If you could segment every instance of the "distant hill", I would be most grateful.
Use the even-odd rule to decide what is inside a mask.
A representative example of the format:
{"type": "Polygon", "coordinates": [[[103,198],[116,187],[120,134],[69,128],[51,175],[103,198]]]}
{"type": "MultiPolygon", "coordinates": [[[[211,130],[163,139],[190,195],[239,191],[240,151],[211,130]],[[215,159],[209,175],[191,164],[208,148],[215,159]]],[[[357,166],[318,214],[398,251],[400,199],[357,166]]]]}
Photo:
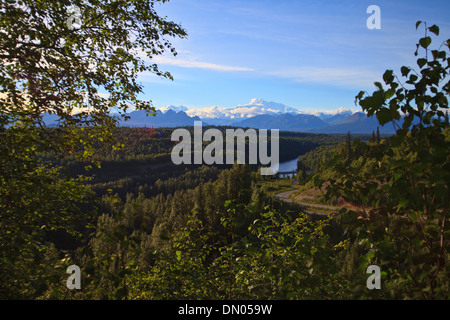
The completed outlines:
{"type": "Polygon", "coordinates": [[[314,114],[317,116],[322,120],[328,123],[329,124],[337,124],[348,118],[353,115],[354,112],[353,112],[349,110],[344,110],[344,111],[333,113],[322,113],[314,114]]]}
{"type": "Polygon", "coordinates": [[[378,126],[381,134],[394,134],[395,132],[393,125],[389,123],[384,126],[380,126],[380,125],[375,117],[369,117],[364,113],[358,112],[348,117],[343,119],[337,123],[322,127],[310,129],[308,132],[317,133],[345,133],[350,132],[356,134],[369,134],[377,130],[378,126]]]}
{"type": "Polygon", "coordinates": [[[260,115],[231,124],[237,127],[248,127],[258,129],[278,129],[281,131],[288,131],[333,134],[333,133],[344,134],[348,132],[359,134],[370,134],[379,127],[381,134],[392,134],[396,132],[391,124],[387,124],[382,128],[375,117],[367,117],[366,113],[356,112],[356,113],[343,115],[341,114],[331,116],[322,121],[318,116],[305,114],[292,114],[288,113],[275,116],[271,115],[260,115]]]}
{"type": "Polygon", "coordinates": [[[44,124],[48,127],[55,127],[59,126],[60,122],[60,118],[55,114],[50,114],[46,112],[46,113],[43,114],[42,120],[44,124]]]}
{"type": "Polygon", "coordinates": [[[268,115],[260,115],[234,123],[233,126],[246,127],[250,127],[258,129],[279,129],[285,131],[304,131],[316,128],[327,126],[328,124],[317,116],[305,114],[295,114],[287,113],[276,116],[268,115]]]}
{"type": "MultiPolygon", "coordinates": [[[[119,126],[138,127],[176,127],[193,126],[195,121],[201,121],[200,117],[190,117],[183,111],[179,111],[177,112],[171,109],[168,109],[164,112],[157,110],[155,116],[147,115],[145,110],[134,111],[126,114],[130,117],[126,122],[123,118],[119,118],[119,126]]],[[[55,127],[60,124],[59,117],[54,114],[45,113],[43,116],[43,121],[47,127],[55,127]]],[[[208,124],[204,123],[202,124],[206,125],[208,124]]]]}
{"type": "Polygon", "coordinates": [[[139,127],[176,127],[193,126],[195,121],[201,121],[199,117],[191,117],[186,114],[186,112],[182,111],[177,112],[169,108],[165,113],[159,110],[156,111],[156,116],[147,116],[146,111],[141,110],[132,112],[127,114],[130,118],[126,121],[120,120],[120,126],[139,127]]]}

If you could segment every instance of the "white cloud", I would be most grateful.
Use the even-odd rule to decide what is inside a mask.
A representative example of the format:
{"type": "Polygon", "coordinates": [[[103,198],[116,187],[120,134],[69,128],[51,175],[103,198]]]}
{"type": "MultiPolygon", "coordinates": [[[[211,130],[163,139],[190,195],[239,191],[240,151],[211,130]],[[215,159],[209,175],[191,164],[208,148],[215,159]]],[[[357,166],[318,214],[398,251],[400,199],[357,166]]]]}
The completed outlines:
{"type": "Polygon", "coordinates": [[[293,67],[293,68],[270,72],[269,74],[275,76],[285,78],[289,78],[297,82],[301,82],[330,84],[336,86],[359,87],[364,86],[368,87],[373,86],[374,81],[381,81],[381,74],[371,71],[359,69],[341,68],[306,67],[293,67]]]}
{"type": "Polygon", "coordinates": [[[253,69],[245,67],[240,67],[224,65],[199,61],[186,59],[182,59],[170,57],[162,56],[156,56],[151,60],[158,64],[164,64],[173,65],[186,68],[195,68],[206,69],[225,72],[240,71],[253,71],[253,69]]]}

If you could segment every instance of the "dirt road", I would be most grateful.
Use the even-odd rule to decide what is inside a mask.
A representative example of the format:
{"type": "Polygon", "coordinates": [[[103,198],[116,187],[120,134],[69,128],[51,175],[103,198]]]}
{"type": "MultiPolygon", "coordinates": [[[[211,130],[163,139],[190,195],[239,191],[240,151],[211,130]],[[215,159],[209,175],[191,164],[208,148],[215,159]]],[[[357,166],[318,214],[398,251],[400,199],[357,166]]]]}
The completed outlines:
{"type": "Polygon", "coordinates": [[[286,202],[290,202],[297,203],[302,206],[308,207],[308,210],[306,210],[306,213],[313,214],[325,215],[329,215],[329,213],[325,213],[317,211],[312,210],[311,208],[316,208],[321,209],[319,208],[330,210],[336,210],[336,212],[340,210],[342,208],[333,206],[318,204],[316,204],[295,200],[291,198],[290,197],[291,194],[296,191],[295,189],[293,190],[285,191],[274,195],[275,198],[286,202]]]}

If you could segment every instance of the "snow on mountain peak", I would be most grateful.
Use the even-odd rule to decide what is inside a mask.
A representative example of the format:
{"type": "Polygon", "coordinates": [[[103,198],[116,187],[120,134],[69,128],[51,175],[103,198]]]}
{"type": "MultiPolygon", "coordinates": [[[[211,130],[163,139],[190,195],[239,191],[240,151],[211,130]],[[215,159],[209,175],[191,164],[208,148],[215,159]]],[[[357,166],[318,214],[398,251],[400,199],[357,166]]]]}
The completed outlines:
{"type": "Polygon", "coordinates": [[[188,109],[187,107],[180,105],[182,106],[177,106],[169,105],[158,109],[163,113],[165,113],[169,110],[172,110],[176,112],[185,111],[185,113],[188,109]]]}
{"type": "Polygon", "coordinates": [[[172,110],[176,112],[184,111],[189,117],[198,117],[209,123],[225,123],[229,124],[238,121],[254,117],[260,115],[268,115],[277,116],[288,113],[295,114],[315,115],[321,119],[333,123],[337,122],[353,114],[355,110],[343,108],[340,108],[334,111],[321,111],[315,110],[311,111],[301,110],[284,105],[284,104],[266,100],[259,98],[252,98],[249,104],[239,105],[231,108],[227,108],[219,106],[214,106],[202,108],[190,108],[183,106],[178,106],[169,105],[158,109],[165,114],[168,110],[172,110]]]}
{"type": "Polygon", "coordinates": [[[266,111],[270,113],[286,113],[288,112],[297,113],[300,111],[299,110],[287,106],[283,104],[270,101],[266,101],[260,98],[253,98],[250,103],[246,105],[238,105],[237,109],[238,108],[242,108],[249,107],[249,108],[258,107],[262,110],[266,111]]]}
{"type": "Polygon", "coordinates": [[[267,102],[260,98],[253,98],[249,104],[250,105],[265,105],[263,104],[267,102]]]}
{"type": "Polygon", "coordinates": [[[244,119],[263,114],[270,114],[274,115],[284,113],[299,113],[298,109],[290,108],[283,104],[264,100],[260,98],[253,98],[249,104],[239,105],[233,108],[227,108],[215,106],[198,109],[190,109],[185,112],[190,116],[196,116],[207,119],[244,119]]]}

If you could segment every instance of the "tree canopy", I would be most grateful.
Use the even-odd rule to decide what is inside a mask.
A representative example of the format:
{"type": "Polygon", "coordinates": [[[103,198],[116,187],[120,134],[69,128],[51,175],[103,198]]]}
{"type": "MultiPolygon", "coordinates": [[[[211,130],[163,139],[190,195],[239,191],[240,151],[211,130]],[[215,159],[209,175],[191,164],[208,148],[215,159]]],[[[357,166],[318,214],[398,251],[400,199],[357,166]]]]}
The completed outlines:
{"type": "Polygon", "coordinates": [[[171,74],[159,70],[152,57],[168,52],[177,55],[169,40],[172,36],[186,38],[186,32],[181,26],[156,14],[156,5],[167,1],[128,0],[110,1],[88,0],[61,1],[7,0],[0,2],[0,243],[0,297],[5,298],[26,298],[39,296],[48,289],[54,274],[60,274],[60,253],[55,246],[54,235],[80,235],[96,215],[95,198],[82,177],[70,177],[55,161],[55,155],[60,158],[71,154],[85,159],[93,153],[95,141],[112,141],[116,119],[110,112],[115,107],[122,116],[128,107],[153,111],[150,101],[139,101],[138,96],[143,90],[137,79],[139,73],[146,71],[171,79],[171,74]],[[56,128],[49,128],[43,121],[44,115],[54,115],[60,120],[56,128]],[[45,160],[44,153],[53,153],[53,158],[45,160]]]}
{"type": "MultiPolygon", "coordinates": [[[[139,74],[146,71],[172,80],[171,74],[160,70],[156,64],[152,62],[152,58],[167,52],[176,56],[176,51],[169,41],[171,37],[185,38],[188,34],[181,26],[157,14],[156,5],[167,0],[127,0],[111,1],[91,0],[37,1],[29,0],[19,1],[8,0],[0,2],[0,55],[2,66],[0,73],[0,95],[1,121],[4,126],[20,120],[39,126],[44,130],[42,118],[45,113],[56,115],[61,120],[58,127],[50,137],[59,139],[51,146],[58,149],[72,145],[85,135],[86,131],[72,130],[90,126],[96,128],[98,134],[106,138],[115,121],[109,110],[115,108],[123,118],[128,107],[152,111],[151,101],[140,101],[137,96],[142,92],[142,85],[136,80],[139,74]],[[76,27],[70,22],[77,22],[76,27]]],[[[89,138],[81,141],[89,146],[89,138]]]]}

